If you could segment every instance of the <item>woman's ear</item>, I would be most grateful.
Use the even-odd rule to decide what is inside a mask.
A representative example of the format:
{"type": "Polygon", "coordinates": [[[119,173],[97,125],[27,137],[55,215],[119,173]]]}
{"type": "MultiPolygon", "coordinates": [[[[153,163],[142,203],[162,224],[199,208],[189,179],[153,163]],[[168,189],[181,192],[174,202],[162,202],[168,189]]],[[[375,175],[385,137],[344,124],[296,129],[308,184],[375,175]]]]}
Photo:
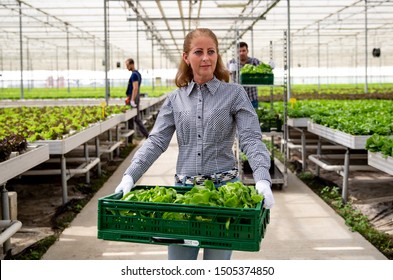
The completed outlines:
{"type": "Polygon", "coordinates": [[[184,52],[183,51],[182,57],[184,62],[188,65],[190,64],[189,60],[188,59],[188,54],[184,52]]]}

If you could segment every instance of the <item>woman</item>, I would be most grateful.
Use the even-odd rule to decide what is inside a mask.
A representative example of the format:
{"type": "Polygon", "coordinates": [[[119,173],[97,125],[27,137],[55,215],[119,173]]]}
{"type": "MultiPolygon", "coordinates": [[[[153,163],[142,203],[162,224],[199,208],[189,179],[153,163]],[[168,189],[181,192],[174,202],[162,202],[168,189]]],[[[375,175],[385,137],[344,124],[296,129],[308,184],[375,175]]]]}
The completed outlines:
{"type": "MultiPolygon", "coordinates": [[[[232,149],[236,132],[239,138],[240,148],[247,156],[253,170],[253,174],[258,192],[264,195],[264,208],[271,208],[274,203],[269,172],[270,158],[262,139],[258,119],[245,91],[241,85],[229,83],[229,73],[224,66],[218,48],[218,41],[214,33],[210,29],[200,28],[192,31],[186,36],[183,47],[182,59],[176,77],[177,90],[169,94],[162,107],[158,116],[154,127],[146,141],[136,153],[115,192],[123,191],[123,195],[130,191],[134,184],[147,170],[160,155],[166,150],[175,131],[179,148],[179,152],[176,169],[175,184],[192,186],[199,183],[203,183],[205,179],[211,179],[217,187],[230,182],[239,180],[236,165],[236,161],[232,149]]],[[[199,248],[171,245],[168,249],[168,258],[172,260],[177,259],[197,259],[199,248]]],[[[204,249],[204,259],[230,259],[232,250],[204,249]]]]}

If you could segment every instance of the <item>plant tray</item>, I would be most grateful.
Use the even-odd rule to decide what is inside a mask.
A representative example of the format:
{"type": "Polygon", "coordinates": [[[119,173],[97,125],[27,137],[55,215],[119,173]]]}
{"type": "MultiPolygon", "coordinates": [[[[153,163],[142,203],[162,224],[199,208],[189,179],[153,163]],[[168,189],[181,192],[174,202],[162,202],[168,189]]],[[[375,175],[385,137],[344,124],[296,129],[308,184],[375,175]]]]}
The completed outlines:
{"type": "Polygon", "coordinates": [[[111,116],[105,120],[101,121],[100,124],[100,133],[103,133],[119,124],[121,121],[121,115],[123,114],[116,114],[112,116],[111,116]]]}
{"type": "Polygon", "coordinates": [[[125,122],[129,120],[137,115],[135,110],[130,109],[128,110],[124,113],[120,115],[120,120],[121,122],[125,122]]]}
{"type": "Polygon", "coordinates": [[[5,183],[9,180],[15,177],[20,175],[26,171],[48,160],[49,158],[49,147],[46,145],[35,145],[29,144],[27,148],[23,153],[16,156],[5,161],[0,163],[0,186],[5,183]]]}
{"type": "Polygon", "coordinates": [[[308,125],[308,131],[315,134],[348,148],[355,149],[364,150],[366,145],[367,139],[372,135],[351,135],[347,133],[321,125],[315,123],[309,120],[308,125]]]}
{"type": "Polygon", "coordinates": [[[311,119],[309,118],[304,117],[302,118],[288,118],[287,123],[288,121],[288,126],[295,127],[307,127],[308,121],[311,119]]]}
{"type": "Polygon", "coordinates": [[[378,169],[388,174],[393,175],[393,157],[388,156],[384,156],[382,153],[378,152],[372,152],[368,151],[368,165],[369,165],[378,169]]]}
{"type": "MultiPolygon", "coordinates": [[[[185,246],[245,251],[259,251],[261,241],[264,236],[270,216],[270,210],[263,208],[260,203],[254,208],[234,208],[177,204],[121,201],[118,193],[98,199],[98,239],[152,244],[161,245],[169,245],[173,244],[185,246]],[[163,218],[164,212],[184,213],[190,216],[190,220],[172,220],[163,218]],[[209,222],[200,218],[202,217],[209,218],[209,222]],[[229,227],[225,226],[229,220],[229,227]]],[[[186,187],[169,186],[179,193],[183,193],[191,189],[186,187]]],[[[152,188],[156,186],[139,186],[136,188],[152,188]]]]}
{"type": "Polygon", "coordinates": [[[73,150],[83,144],[87,142],[97,136],[101,134],[100,128],[100,123],[95,123],[89,127],[82,130],[61,140],[39,140],[32,143],[40,145],[45,145],[45,144],[49,146],[49,154],[51,155],[56,154],[60,155],[65,154],[73,150]]]}
{"type": "Polygon", "coordinates": [[[274,81],[274,74],[251,74],[243,73],[245,74],[240,74],[240,83],[242,84],[261,85],[273,85],[274,81]]]}

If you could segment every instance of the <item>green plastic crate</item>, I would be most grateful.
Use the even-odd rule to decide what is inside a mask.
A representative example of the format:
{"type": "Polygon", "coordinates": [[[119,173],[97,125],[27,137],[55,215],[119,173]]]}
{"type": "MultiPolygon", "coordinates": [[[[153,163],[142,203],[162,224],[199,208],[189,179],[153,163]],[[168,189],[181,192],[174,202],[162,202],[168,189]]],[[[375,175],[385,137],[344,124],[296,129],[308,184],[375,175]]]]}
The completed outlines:
{"type": "Polygon", "coordinates": [[[270,119],[264,120],[260,123],[260,127],[262,132],[272,132],[270,131],[282,132],[282,120],[278,118],[274,119],[270,119]]]}
{"type": "MultiPolygon", "coordinates": [[[[117,193],[98,199],[98,238],[106,240],[167,245],[174,244],[197,247],[246,251],[259,251],[261,242],[269,222],[270,211],[262,207],[260,202],[256,208],[235,208],[202,206],[162,203],[132,202],[120,200],[117,193]],[[171,220],[162,218],[165,212],[185,213],[193,217],[188,220],[171,220]],[[208,218],[212,221],[198,220],[198,217],[208,218]],[[124,215],[128,211],[132,211],[132,215],[124,215]],[[225,224],[230,220],[229,227],[225,224]],[[150,215],[154,212],[154,216],[150,215]]],[[[191,189],[186,187],[166,186],[173,188],[181,194],[191,189]]],[[[153,188],[156,186],[138,186],[138,188],[153,188]]]]}
{"type": "Polygon", "coordinates": [[[240,76],[240,83],[242,84],[261,85],[273,85],[274,83],[274,74],[255,74],[241,73],[240,76]]]}

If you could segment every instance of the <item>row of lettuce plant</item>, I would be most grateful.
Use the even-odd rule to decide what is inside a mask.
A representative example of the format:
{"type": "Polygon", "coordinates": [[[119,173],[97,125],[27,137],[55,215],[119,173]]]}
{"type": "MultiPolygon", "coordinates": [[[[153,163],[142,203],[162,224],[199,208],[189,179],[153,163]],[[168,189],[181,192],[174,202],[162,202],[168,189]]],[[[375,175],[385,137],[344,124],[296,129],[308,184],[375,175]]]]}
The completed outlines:
{"type": "MultiPolygon", "coordinates": [[[[393,135],[393,100],[302,100],[288,104],[288,118],[309,118],[315,123],[353,135],[371,135],[375,134],[382,135],[393,135]]],[[[274,102],[274,110],[282,115],[284,105],[282,102],[274,102]]]]}
{"type": "MultiPolygon", "coordinates": [[[[68,90],[67,86],[66,88],[36,88],[26,89],[24,93],[24,99],[70,99],[68,98],[77,99],[86,98],[101,99],[105,99],[105,87],[86,87],[74,88],[72,87],[68,90]]],[[[176,89],[176,86],[141,86],[141,93],[151,98],[158,97],[162,96],[176,89]]],[[[10,99],[15,100],[20,99],[20,88],[0,88],[0,100],[5,99],[10,99]]],[[[110,87],[110,94],[111,98],[126,98],[126,87],[110,87]]]]}
{"type": "MultiPolygon", "coordinates": [[[[302,97],[300,96],[312,95],[316,96],[320,95],[329,96],[329,95],[333,97],[339,95],[365,95],[364,88],[364,84],[323,84],[319,85],[315,84],[291,84],[291,92],[293,96],[302,97]]],[[[368,94],[379,94],[383,96],[385,94],[387,95],[393,93],[393,83],[374,83],[372,84],[368,84],[368,94]]],[[[269,96],[271,93],[271,88],[267,87],[259,87],[258,92],[260,96],[269,96]]],[[[278,87],[274,87],[273,90],[274,95],[283,95],[283,88],[278,87]]]]}
{"type": "Polygon", "coordinates": [[[57,106],[51,107],[47,106],[43,107],[24,107],[0,108],[0,139],[6,138],[10,135],[20,135],[27,139],[28,142],[33,142],[37,140],[59,140],[76,133],[100,121],[107,119],[112,115],[126,112],[129,107],[118,105],[114,105],[103,108],[99,106],[57,106]]]}
{"type": "Polygon", "coordinates": [[[382,136],[377,134],[373,134],[370,138],[367,139],[366,146],[365,148],[370,152],[379,152],[381,153],[383,157],[387,158],[388,157],[393,157],[393,136],[382,136]]]}

